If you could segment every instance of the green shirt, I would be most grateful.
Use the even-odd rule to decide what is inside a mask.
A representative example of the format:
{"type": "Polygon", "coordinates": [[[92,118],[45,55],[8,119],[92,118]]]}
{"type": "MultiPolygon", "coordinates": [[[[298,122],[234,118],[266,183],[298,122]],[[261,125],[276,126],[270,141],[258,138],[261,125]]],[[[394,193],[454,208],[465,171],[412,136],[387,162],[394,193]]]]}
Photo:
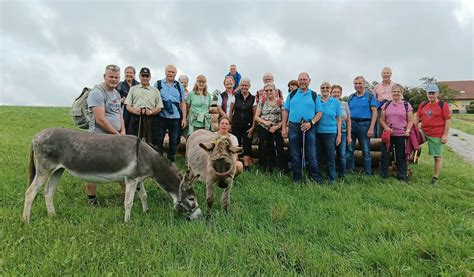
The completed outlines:
{"type": "Polygon", "coordinates": [[[186,103],[190,106],[190,113],[194,113],[198,114],[207,113],[209,112],[209,108],[211,105],[211,96],[209,93],[205,96],[200,94],[197,94],[193,91],[191,91],[187,97],[186,99],[186,103]]]}
{"type": "Polygon", "coordinates": [[[130,105],[135,108],[146,108],[150,109],[159,108],[163,108],[163,104],[160,93],[158,89],[150,85],[146,87],[141,84],[137,84],[139,85],[132,86],[130,89],[125,102],[126,105],[130,105]]]}

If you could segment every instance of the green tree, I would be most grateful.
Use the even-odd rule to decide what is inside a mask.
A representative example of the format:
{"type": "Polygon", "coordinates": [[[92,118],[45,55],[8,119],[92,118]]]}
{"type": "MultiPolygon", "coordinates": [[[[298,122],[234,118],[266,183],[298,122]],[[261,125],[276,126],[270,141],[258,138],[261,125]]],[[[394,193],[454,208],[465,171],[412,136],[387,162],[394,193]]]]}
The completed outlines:
{"type": "Polygon", "coordinates": [[[471,101],[469,104],[469,106],[467,106],[467,113],[472,114],[474,114],[474,101],[471,101]]]}
{"type": "Polygon", "coordinates": [[[433,77],[424,77],[419,80],[422,82],[422,85],[417,87],[411,87],[405,86],[404,93],[404,99],[412,104],[414,110],[416,111],[421,102],[425,101],[427,98],[425,89],[428,85],[433,84],[438,85],[440,92],[440,99],[448,102],[452,102],[458,91],[451,89],[445,84],[441,84],[433,77]]]}

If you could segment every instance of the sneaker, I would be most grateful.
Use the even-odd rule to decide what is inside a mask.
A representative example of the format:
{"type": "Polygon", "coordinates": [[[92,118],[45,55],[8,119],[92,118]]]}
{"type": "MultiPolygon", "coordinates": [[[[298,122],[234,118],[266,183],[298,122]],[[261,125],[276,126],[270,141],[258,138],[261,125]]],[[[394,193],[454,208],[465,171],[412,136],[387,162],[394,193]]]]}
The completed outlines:
{"type": "Polygon", "coordinates": [[[433,176],[431,180],[431,185],[433,186],[437,186],[438,184],[438,177],[433,176]]]}

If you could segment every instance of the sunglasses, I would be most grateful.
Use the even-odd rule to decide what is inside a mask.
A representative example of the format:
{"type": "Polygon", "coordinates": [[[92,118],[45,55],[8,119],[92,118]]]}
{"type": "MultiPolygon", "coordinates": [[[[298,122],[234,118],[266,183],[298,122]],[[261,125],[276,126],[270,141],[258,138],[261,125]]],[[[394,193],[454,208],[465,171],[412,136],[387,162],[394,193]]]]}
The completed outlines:
{"type": "Polygon", "coordinates": [[[266,89],[263,91],[268,92],[272,92],[274,90],[272,89],[266,89]]]}
{"type": "Polygon", "coordinates": [[[139,75],[144,78],[149,78],[150,76],[151,75],[141,74],[143,75],[139,75]]]}
{"type": "Polygon", "coordinates": [[[107,65],[106,68],[106,70],[119,71],[120,71],[120,67],[116,65],[107,65]]]}
{"type": "Polygon", "coordinates": [[[433,95],[437,93],[435,92],[429,91],[431,92],[428,92],[429,95],[433,95]]]}

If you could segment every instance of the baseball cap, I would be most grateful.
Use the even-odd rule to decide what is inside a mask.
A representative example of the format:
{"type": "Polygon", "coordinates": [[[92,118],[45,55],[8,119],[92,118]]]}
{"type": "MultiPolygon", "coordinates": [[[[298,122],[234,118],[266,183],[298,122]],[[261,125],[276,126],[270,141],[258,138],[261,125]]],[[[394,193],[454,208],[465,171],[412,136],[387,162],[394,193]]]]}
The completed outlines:
{"type": "Polygon", "coordinates": [[[439,91],[439,89],[437,85],[433,84],[429,84],[428,86],[427,84],[426,90],[425,88],[426,92],[433,92],[438,93],[439,91]]]}
{"type": "Polygon", "coordinates": [[[144,67],[140,69],[140,73],[138,74],[143,75],[150,75],[150,71],[149,68],[145,67],[144,67]]]}

